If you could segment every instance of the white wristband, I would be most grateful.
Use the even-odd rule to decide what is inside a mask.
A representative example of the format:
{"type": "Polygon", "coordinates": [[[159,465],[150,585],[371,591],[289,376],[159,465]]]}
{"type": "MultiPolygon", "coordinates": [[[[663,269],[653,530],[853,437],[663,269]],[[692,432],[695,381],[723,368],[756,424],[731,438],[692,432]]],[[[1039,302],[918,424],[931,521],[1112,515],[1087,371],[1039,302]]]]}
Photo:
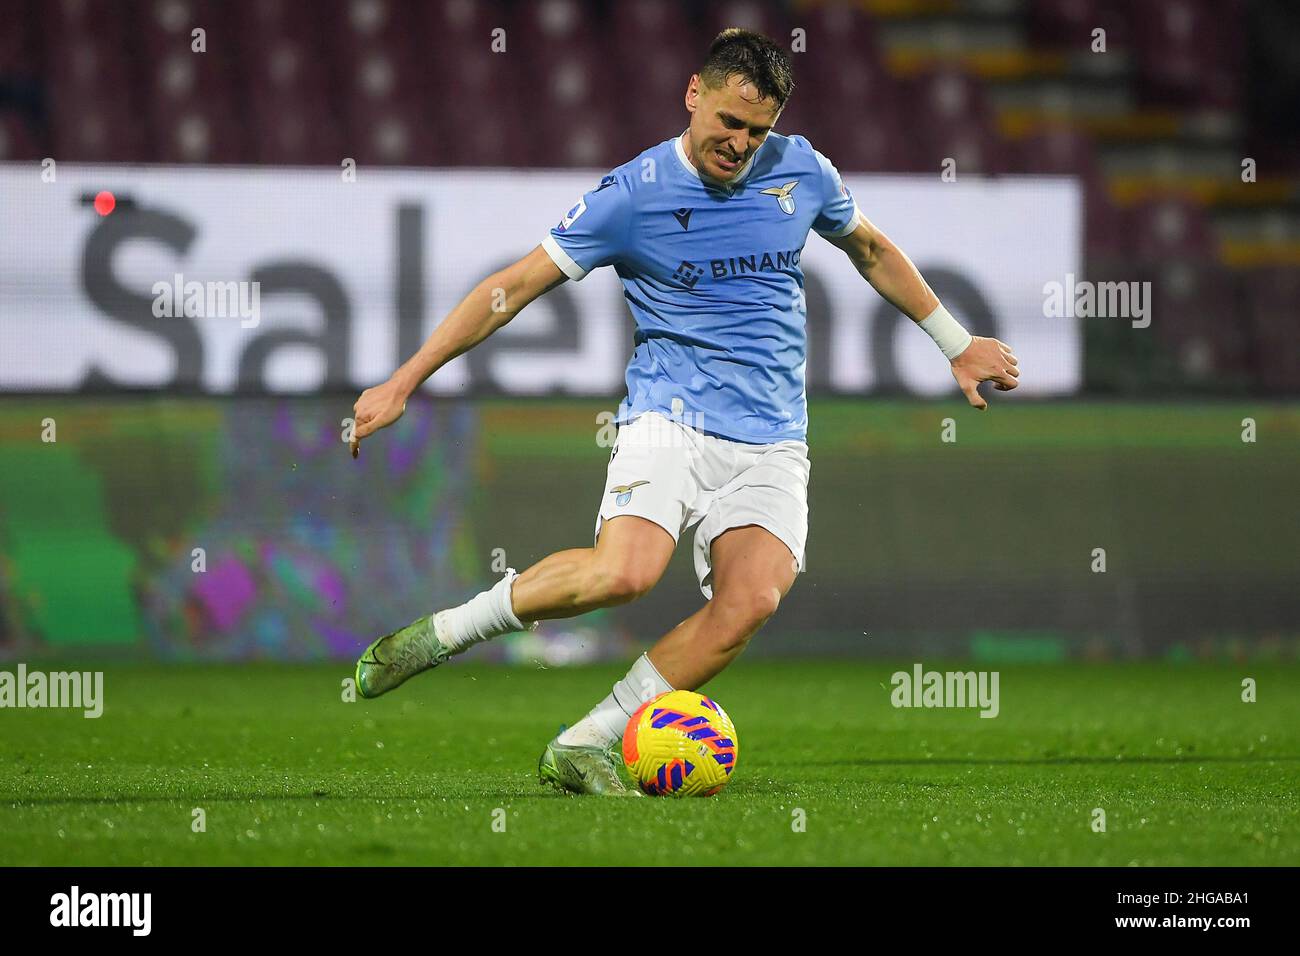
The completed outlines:
{"type": "Polygon", "coordinates": [[[973,340],[972,335],[940,304],[929,316],[917,323],[934,341],[946,358],[951,361],[964,352],[973,340]]]}

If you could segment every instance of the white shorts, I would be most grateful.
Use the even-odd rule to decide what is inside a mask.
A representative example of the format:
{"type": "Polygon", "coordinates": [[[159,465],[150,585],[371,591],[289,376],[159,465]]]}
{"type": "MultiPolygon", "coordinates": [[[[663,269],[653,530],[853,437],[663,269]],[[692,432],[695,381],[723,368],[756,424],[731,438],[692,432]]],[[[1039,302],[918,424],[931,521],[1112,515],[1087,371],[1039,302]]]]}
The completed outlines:
{"type": "Polygon", "coordinates": [[[687,529],[698,522],[694,543],[694,563],[702,594],[712,599],[710,550],[713,540],[730,528],[751,525],[763,527],[786,544],[803,572],[807,531],[807,491],[810,469],[807,443],[790,439],[771,444],[744,444],[705,434],[656,412],[648,412],[620,427],[608,467],[606,487],[596,521],[595,536],[598,540],[602,521],[621,515],[632,514],[661,525],[676,542],[687,529]]]}

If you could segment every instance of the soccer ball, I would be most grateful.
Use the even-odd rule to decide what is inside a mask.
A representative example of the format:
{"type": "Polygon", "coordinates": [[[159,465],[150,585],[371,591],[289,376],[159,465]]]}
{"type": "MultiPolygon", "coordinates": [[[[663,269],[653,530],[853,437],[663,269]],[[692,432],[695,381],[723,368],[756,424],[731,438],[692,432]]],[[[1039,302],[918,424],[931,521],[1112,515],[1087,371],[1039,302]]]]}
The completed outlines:
{"type": "Polygon", "coordinates": [[[734,770],[738,754],[738,739],[732,721],[716,702],[699,693],[679,690],[661,694],[644,703],[630,718],[623,739],[623,755],[626,767],[644,792],[651,795],[690,796],[711,796],[723,788],[734,770]]]}

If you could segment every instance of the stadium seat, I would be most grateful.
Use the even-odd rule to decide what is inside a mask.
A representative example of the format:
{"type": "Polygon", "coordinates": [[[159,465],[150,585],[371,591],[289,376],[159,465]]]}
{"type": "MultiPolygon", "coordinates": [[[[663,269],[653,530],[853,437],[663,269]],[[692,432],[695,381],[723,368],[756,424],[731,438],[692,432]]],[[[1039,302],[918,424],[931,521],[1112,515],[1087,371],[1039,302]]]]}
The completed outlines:
{"type": "Polygon", "coordinates": [[[1028,6],[1027,24],[1030,38],[1036,43],[1056,47],[1085,46],[1089,43],[1092,30],[1101,24],[1101,4],[1096,0],[1038,0],[1028,6]]]}
{"type": "Polygon", "coordinates": [[[254,133],[252,145],[258,161],[299,164],[319,162],[335,162],[343,155],[337,110],[330,109],[326,86],[310,48],[302,38],[282,35],[266,45],[264,55],[249,57],[253,65],[248,78],[255,91],[251,103],[254,133]]]}
{"type": "Polygon", "coordinates": [[[1234,72],[1241,66],[1235,52],[1240,49],[1243,18],[1243,5],[1232,0],[1166,0],[1158,4],[1134,4],[1132,11],[1138,55],[1136,59],[1144,99],[1163,105],[1233,107],[1239,95],[1239,85],[1234,72]]]}
{"type": "Polygon", "coordinates": [[[44,38],[51,70],[49,77],[49,107],[52,118],[53,148],[62,158],[85,161],[125,161],[145,154],[138,96],[119,51],[128,44],[120,18],[110,16],[103,3],[65,1],[42,7],[44,38]],[[102,27],[97,30],[94,21],[97,12],[103,19],[102,27]]]}
{"type": "Polygon", "coordinates": [[[1221,385],[1244,381],[1252,370],[1251,336],[1237,276],[1220,266],[1203,262],[1174,259],[1155,264],[1149,272],[1153,286],[1153,315],[1152,330],[1174,357],[1180,372],[1188,382],[1221,385]]]}
{"type": "Polygon", "coordinates": [[[12,112],[0,112],[0,161],[35,160],[44,156],[36,137],[24,118],[12,112]]]}
{"type": "Polygon", "coordinates": [[[34,51],[36,39],[33,29],[32,5],[24,0],[5,0],[0,5],[0,19],[5,24],[0,33],[0,81],[21,77],[29,77],[36,73],[37,63],[34,51]]]}
{"type": "Polygon", "coordinates": [[[723,0],[702,5],[705,47],[700,50],[698,56],[702,59],[707,49],[707,44],[722,30],[731,27],[743,27],[764,33],[788,48],[791,35],[789,22],[776,5],[761,2],[757,0],[723,0]]]}
{"type": "MultiPolygon", "coordinates": [[[[900,104],[903,100],[902,87],[881,68],[869,44],[849,50],[843,47],[819,51],[811,47],[807,58],[796,59],[796,93],[780,124],[788,132],[802,132],[842,170],[907,172],[918,164],[913,133],[904,132],[900,104]],[[835,110],[824,110],[823,103],[839,103],[835,110]]],[[[810,26],[810,44],[820,35],[810,26]]]]}
{"type": "Polygon", "coordinates": [[[1255,270],[1248,274],[1246,281],[1251,330],[1254,336],[1258,381],[1267,391],[1295,393],[1300,387],[1300,269],[1274,267],[1255,270]]]}
{"type": "Polygon", "coordinates": [[[970,174],[987,175],[999,173],[1010,165],[1010,148],[985,124],[976,121],[945,124],[931,124],[917,140],[923,149],[915,155],[915,168],[921,172],[939,171],[948,159],[954,160],[956,175],[970,174]]]}
{"type": "Polygon", "coordinates": [[[247,158],[242,152],[243,126],[235,122],[236,105],[231,78],[229,32],[222,28],[225,19],[204,0],[157,0],[139,5],[132,35],[141,48],[143,102],[160,142],[161,153],[173,161],[240,161],[247,158]],[[193,30],[203,28],[201,50],[195,50],[193,30]]]}
{"type": "Polygon", "coordinates": [[[1142,259],[1172,257],[1188,259],[1207,259],[1214,253],[1214,243],[1202,208],[1192,203],[1174,199],[1136,205],[1126,213],[1129,254],[1142,259]]]}
{"type": "Polygon", "coordinates": [[[626,52],[650,49],[663,54],[698,58],[702,51],[696,47],[704,40],[691,17],[683,15],[683,6],[675,0],[613,0],[609,7],[607,40],[611,42],[614,48],[626,52]]]}
{"type": "Polygon", "coordinates": [[[875,55],[877,40],[874,22],[861,7],[846,3],[825,2],[808,9],[801,9],[793,16],[791,27],[803,27],[806,31],[807,48],[805,53],[798,54],[795,59],[796,73],[805,68],[802,61],[825,60],[828,54],[834,54],[833,59],[842,62],[875,55]]]}
{"type": "Polygon", "coordinates": [[[628,141],[623,151],[630,156],[649,145],[662,141],[686,128],[688,121],[684,98],[689,80],[701,64],[699,34],[679,26],[670,35],[676,38],[658,56],[647,58],[637,54],[642,42],[635,36],[616,32],[611,39],[615,49],[609,82],[626,92],[626,96],[613,100],[608,110],[614,125],[622,121],[628,141]]]}
{"type": "Polygon", "coordinates": [[[1052,175],[1073,175],[1082,177],[1092,184],[1102,185],[1101,174],[1096,161],[1095,151],[1091,140],[1078,131],[1062,127],[1056,127],[1028,137],[1019,142],[1014,152],[1014,169],[1019,172],[1052,175]]]}
{"type": "Polygon", "coordinates": [[[598,42],[597,21],[597,7],[585,0],[535,0],[516,7],[515,37],[516,50],[524,52],[533,59],[544,58],[553,65],[575,48],[593,48],[598,42]]]}

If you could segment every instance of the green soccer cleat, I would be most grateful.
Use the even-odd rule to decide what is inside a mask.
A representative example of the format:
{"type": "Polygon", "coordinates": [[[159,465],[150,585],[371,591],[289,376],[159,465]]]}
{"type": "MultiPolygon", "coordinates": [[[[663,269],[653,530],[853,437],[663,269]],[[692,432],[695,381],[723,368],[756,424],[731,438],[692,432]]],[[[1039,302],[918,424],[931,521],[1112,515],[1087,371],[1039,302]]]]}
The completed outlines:
{"type": "Polygon", "coordinates": [[[452,654],[436,636],[432,614],[413,622],[409,625],[374,641],[358,660],[355,673],[356,687],[362,697],[372,699],[394,689],[416,674],[446,662],[452,654]]]}
{"type": "Polygon", "coordinates": [[[539,781],[572,793],[611,796],[643,796],[639,791],[626,786],[618,773],[616,759],[610,750],[594,746],[572,746],[560,744],[557,738],[549,743],[540,758],[538,768],[539,781]]]}

